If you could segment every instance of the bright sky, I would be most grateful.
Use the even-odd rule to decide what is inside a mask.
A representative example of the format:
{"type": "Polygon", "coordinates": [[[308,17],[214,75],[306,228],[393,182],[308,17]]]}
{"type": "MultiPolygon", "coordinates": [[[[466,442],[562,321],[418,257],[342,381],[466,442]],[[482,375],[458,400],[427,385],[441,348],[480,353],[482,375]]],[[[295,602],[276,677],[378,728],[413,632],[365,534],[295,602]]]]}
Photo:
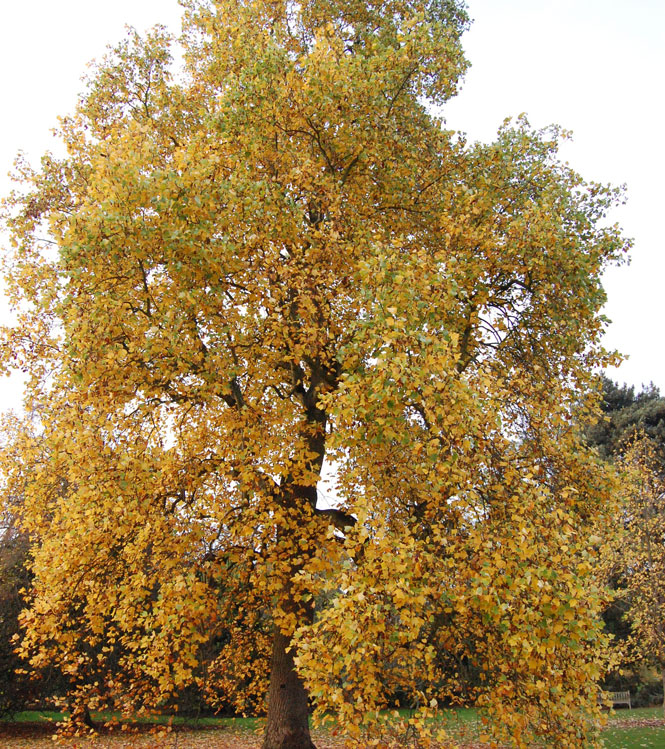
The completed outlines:
{"type": "MultiPolygon", "coordinates": [[[[605,285],[610,299],[604,312],[613,320],[605,344],[631,357],[613,377],[637,386],[653,380],[665,394],[665,347],[660,336],[663,319],[665,262],[661,224],[665,215],[665,169],[663,81],[665,74],[665,3],[661,0],[469,0],[469,12],[475,23],[463,39],[472,66],[461,93],[445,110],[448,126],[465,131],[471,139],[490,140],[504,118],[525,112],[536,127],[555,122],[574,132],[574,142],[566,146],[564,157],[587,179],[628,185],[628,203],[612,216],[635,241],[631,265],[607,273],[605,285]]],[[[111,3],[94,3],[89,0],[24,0],[20,3],[5,2],[0,13],[0,63],[4,117],[0,123],[0,194],[5,195],[11,187],[5,176],[19,148],[35,160],[54,143],[49,131],[57,122],[57,117],[72,111],[88,60],[102,55],[106,45],[122,39],[125,23],[143,30],[159,22],[178,32],[180,11],[177,0],[115,0],[111,3]]],[[[16,407],[20,398],[20,381],[13,378],[0,381],[0,408],[16,407]]]]}

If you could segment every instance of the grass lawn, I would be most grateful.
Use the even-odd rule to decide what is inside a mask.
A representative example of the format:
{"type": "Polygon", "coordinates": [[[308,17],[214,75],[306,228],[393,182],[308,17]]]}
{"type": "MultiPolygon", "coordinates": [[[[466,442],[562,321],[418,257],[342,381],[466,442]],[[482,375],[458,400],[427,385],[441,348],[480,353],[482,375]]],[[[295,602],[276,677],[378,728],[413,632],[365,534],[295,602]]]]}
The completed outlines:
{"type": "Polygon", "coordinates": [[[651,747],[654,749],[665,749],[665,728],[646,727],[626,728],[613,728],[611,727],[602,733],[606,749],[637,749],[641,747],[651,747]]]}
{"type": "Polygon", "coordinates": [[[643,708],[633,708],[632,710],[623,708],[612,711],[609,715],[609,721],[623,721],[633,719],[650,719],[657,720],[665,718],[664,717],[662,705],[657,707],[643,708]]]}
{"type": "MultiPolygon", "coordinates": [[[[150,747],[158,749],[255,749],[260,746],[260,732],[264,721],[254,718],[203,717],[198,719],[172,718],[173,733],[160,736],[156,731],[171,720],[170,715],[137,720],[132,724],[136,733],[117,731],[110,735],[102,735],[92,738],[67,739],[55,746],[66,746],[75,749],[101,749],[105,747],[150,747]]],[[[609,723],[602,735],[607,749],[639,749],[646,747],[665,749],[665,724],[662,707],[615,711],[609,717],[609,723]]],[[[0,723],[0,746],[10,749],[43,749],[54,746],[52,738],[52,725],[64,716],[59,712],[24,712],[17,715],[14,723],[0,723]]],[[[477,741],[478,721],[476,710],[461,708],[444,712],[452,733],[469,742],[477,741]]],[[[343,739],[325,732],[314,732],[317,749],[340,749],[343,745],[343,739]]],[[[100,723],[110,718],[109,714],[92,715],[100,723]]],[[[473,747],[481,747],[477,742],[473,747]]]]}
{"type": "MultiPolygon", "coordinates": [[[[161,715],[138,717],[131,721],[131,725],[163,725],[184,726],[190,728],[209,728],[214,727],[231,729],[235,731],[255,731],[261,724],[261,719],[255,718],[205,716],[197,718],[190,718],[181,716],[161,715]]],[[[54,711],[26,711],[15,714],[14,723],[34,723],[38,724],[53,723],[63,720],[65,713],[54,711]]],[[[95,722],[102,723],[111,719],[114,714],[105,712],[97,713],[93,712],[92,716],[95,722]]]]}
{"type": "Polygon", "coordinates": [[[656,708],[642,708],[630,710],[623,709],[616,711],[610,715],[609,723],[602,736],[607,749],[636,749],[642,747],[651,747],[655,749],[665,749],[665,725],[663,721],[663,710],[661,706],[656,708]]]}

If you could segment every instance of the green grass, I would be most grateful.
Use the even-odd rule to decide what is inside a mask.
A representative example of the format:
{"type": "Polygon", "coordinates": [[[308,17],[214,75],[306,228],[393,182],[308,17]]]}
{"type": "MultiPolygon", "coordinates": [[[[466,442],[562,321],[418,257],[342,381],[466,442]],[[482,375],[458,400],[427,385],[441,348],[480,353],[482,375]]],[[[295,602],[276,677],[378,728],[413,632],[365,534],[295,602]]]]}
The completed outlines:
{"type": "Polygon", "coordinates": [[[606,749],[635,749],[643,747],[652,747],[655,749],[663,749],[665,746],[665,728],[647,727],[623,728],[614,728],[610,727],[604,731],[602,735],[606,749]]]}
{"type": "MultiPolygon", "coordinates": [[[[621,709],[609,713],[607,726],[602,733],[607,749],[637,749],[641,747],[651,747],[655,749],[665,749],[665,727],[637,726],[618,726],[617,723],[628,720],[663,719],[663,710],[661,706],[649,708],[621,709]]],[[[465,725],[469,729],[473,723],[479,724],[479,717],[475,708],[459,708],[452,710],[448,710],[444,713],[452,730],[453,737],[457,734],[464,735],[465,725]],[[459,725],[460,731],[455,731],[455,723],[459,725]]],[[[400,710],[400,714],[404,717],[408,716],[408,711],[400,710]]]]}
{"type": "MultiPolygon", "coordinates": [[[[132,724],[153,724],[166,725],[171,721],[173,725],[189,726],[193,728],[210,726],[231,728],[238,731],[253,731],[259,726],[261,719],[257,718],[229,717],[205,716],[194,718],[181,716],[161,715],[149,715],[145,716],[137,716],[125,722],[132,724]]],[[[25,711],[14,714],[13,721],[21,723],[53,723],[61,721],[65,718],[66,713],[54,711],[25,711]]],[[[99,713],[93,712],[92,717],[95,722],[103,723],[114,718],[119,719],[120,715],[116,713],[106,712],[99,713]]]]}
{"type": "MultiPolygon", "coordinates": [[[[645,747],[653,749],[665,749],[665,727],[639,726],[619,726],[620,721],[636,721],[663,718],[662,706],[654,708],[623,709],[610,713],[608,726],[604,729],[602,735],[607,749],[641,749],[645,747]]],[[[135,718],[131,723],[153,723],[166,724],[172,719],[173,725],[187,726],[191,728],[217,727],[229,729],[234,732],[255,732],[259,727],[262,719],[254,718],[235,718],[208,716],[197,718],[178,716],[161,715],[135,718]]],[[[478,714],[474,708],[455,708],[443,712],[452,734],[472,738],[478,723],[478,714]]],[[[19,723],[37,723],[58,722],[64,718],[64,713],[52,711],[27,711],[16,714],[14,718],[19,723]]],[[[117,716],[110,713],[93,713],[93,719],[101,723],[117,716]]],[[[410,713],[408,710],[400,710],[401,717],[408,717],[410,713]]]]}
{"type": "Polygon", "coordinates": [[[664,717],[662,705],[657,707],[626,709],[621,709],[610,712],[609,719],[611,721],[633,719],[661,719],[664,717]]]}
{"type": "Polygon", "coordinates": [[[607,749],[640,749],[645,746],[654,749],[665,749],[665,727],[635,726],[616,726],[617,721],[653,719],[663,719],[663,707],[654,708],[639,708],[631,710],[624,709],[616,711],[610,714],[608,727],[604,730],[602,735],[607,749]]]}

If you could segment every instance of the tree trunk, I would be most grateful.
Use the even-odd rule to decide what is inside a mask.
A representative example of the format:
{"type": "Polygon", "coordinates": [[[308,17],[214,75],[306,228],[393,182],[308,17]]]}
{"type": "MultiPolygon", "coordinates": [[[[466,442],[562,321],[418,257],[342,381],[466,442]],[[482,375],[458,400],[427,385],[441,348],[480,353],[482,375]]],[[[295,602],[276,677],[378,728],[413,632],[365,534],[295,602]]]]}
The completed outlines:
{"type": "Polygon", "coordinates": [[[662,666],[661,668],[663,687],[663,712],[665,718],[665,666],[662,666]]]}
{"type": "Polygon", "coordinates": [[[69,706],[70,714],[72,723],[77,726],[85,726],[93,730],[97,730],[97,726],[92,719],[91,714],[88,707],[83,705],[70,703],[69,706]]]}
{"type": "Polygon", "coordinates": [[[316,749],[311,740],[308,721],[308,699],[306,691],[295,670],[292,652],[288,650],[291,639],[277,630],[274,636],[271,672],[268,701],[268,718],[262,749],[316,749]]]}

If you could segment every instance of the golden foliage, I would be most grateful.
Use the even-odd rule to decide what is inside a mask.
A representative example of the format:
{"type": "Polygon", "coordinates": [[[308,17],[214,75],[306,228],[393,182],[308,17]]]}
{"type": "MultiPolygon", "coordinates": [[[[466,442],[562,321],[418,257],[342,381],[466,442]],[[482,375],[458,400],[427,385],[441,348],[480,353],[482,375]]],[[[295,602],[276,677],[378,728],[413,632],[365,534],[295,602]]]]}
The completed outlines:
{"type": "Polygon", "coordinates": [[[38,439],[23,436],[3,456],[4,471],[24,497],[20,518],[35,540],[34,578],[23,646],[35,665],[55,660],[89,700],[107,688],[119,699],[154,705],[196,677],[206,643],[223,631],[230,636],[216,671],[250,689],[249,705],[266,695],[245,656],[265,657],[268,624],[296,637],[299,670],[320,713],[331,708],[351,735],[371,737],[381,727],[375,712],[396,688],[431,712],[443,697],[475,698],[491,717],[488,734],[521,746],[542,735],[564,747],[594,741],[595,681],[599,673],[598,592],[591,577],[590,521],[607,507],[611,482],[575,437],[570,414],[606,356],[600,345],[601,272],[627,248],[618,231],[600,222],[618,193],[583,180],[557,159],[558,128],[534,132],[524,119],[503,126],[495,143],[468,145],[433,116],[425,101],[444,104],[466,69],[459,40],[465,16],[454,1],[275,0],[195,2],[186,2],[183,74],[172,78],[168,37],[159,29],[143,40],[134,34],[94,70],[77,110],[60,125],[67,157],[46,157],[36,172],[20,164],[21,189],[6,203],[14,247],[7,274],[20,322],[4,333],[4,366],[20,366],[31,374],[26,403],[39,416],[38,439]],[[336,465],[339,514],[318,512],[316,488],[325,458],[336,465]]]}
{"type": "Polygon", "coordinates": [[[607,534],[603,563],[607,576],[618,584],[617,596],[624,598],[633,630],[628,649],[631,656],[655,664],[665,674],[665,487],[663,476],[662,447],[654,439],[638,433],[627,447],[619,462],[622,473],[624,502],[607,534]]]}

